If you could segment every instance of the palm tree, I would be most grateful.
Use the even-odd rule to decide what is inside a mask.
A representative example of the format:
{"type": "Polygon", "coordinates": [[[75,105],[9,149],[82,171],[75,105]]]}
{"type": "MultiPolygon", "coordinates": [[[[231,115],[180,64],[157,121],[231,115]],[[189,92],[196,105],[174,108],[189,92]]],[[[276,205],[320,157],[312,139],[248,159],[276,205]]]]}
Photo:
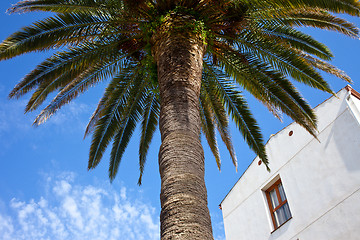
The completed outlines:
{"type": "Polygon", "coordinates": [[[267,166],[268,162],[261,133],[241,92],[242,88],[251,93],[277,117],[283,112],[305,128],[311,134],[316,138],[316,117],[310,107],[291,83],[289,78],[334,95],[327,82],[319,75],[319,70],[335,75],[347,81],[352,81],[345,73],[328,63],[333,56],[328,48],[301,31],[297,27],[307,26],[336,31],[351,37],[357,37],[358,28],[333,13],[343,13],[360,16],[360,3],[356,0],[139,0],[25,0],[19,2],[9,9],[10,14],[37,11],[54,12],[53,16],[37,22],[16,32],[3,41],[0,46],[0,59],[5,60],[28,52],[49,50],[55,48],[60,50],[40,64],[17,84],[10,94],[10,98],[17,98],[32,90],[32,95],[26,107],[26,112],[36,110],[52,92],[59,92],[35,119],[34,124],[38,125],[44,122],[64,105],[92,86],[102,81],[110,81],[87,127],[85,135],[92,134],[88,169],[93,169],[98,165],[107,146],[112,142],[109,170],[111,182],[115,177],[124,151],[137,124],[141,123],[141,134],[139,150],[140,184],[150,142],[158,124],[160,129],[162,142],[159,153],[159,166],[161,178],[161,239],[213,239],[204,178],[204,156],[199,133],[204,134],[220,169],[220,158],[215,135],[217,129],[236,167],[236,159],[228,127],[228,115],[232,118],[247,143],[267,166]]]}

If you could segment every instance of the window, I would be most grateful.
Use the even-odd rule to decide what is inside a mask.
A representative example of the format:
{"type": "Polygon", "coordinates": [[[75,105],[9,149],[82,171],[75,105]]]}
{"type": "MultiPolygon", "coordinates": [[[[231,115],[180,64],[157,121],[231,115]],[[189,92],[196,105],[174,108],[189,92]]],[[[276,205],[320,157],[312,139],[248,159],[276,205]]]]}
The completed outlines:
{"type": "Polygon", "coordinates": [[[265,191],[271,215],[275,230],[278,228],[288,220],[291,218],[291,214],[286,197],[282,184],[280,179],[279,179],[271,186],[265,191]]]}

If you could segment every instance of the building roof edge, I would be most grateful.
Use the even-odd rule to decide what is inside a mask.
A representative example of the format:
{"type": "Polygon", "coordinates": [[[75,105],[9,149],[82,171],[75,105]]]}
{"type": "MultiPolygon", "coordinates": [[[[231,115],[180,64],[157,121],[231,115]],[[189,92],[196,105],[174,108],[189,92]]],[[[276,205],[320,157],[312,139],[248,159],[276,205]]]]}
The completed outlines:
{"type": "Polygon", "coordinates": [[[345,87],[345,88],[349,93],[355,97],[360,100],[360,93],[355,90],[349,85],[348,85],[346,86],[345,87]]]}
{"type": "MultiPolygon", "coordinates": [[[[220,209],[222,204],[234,187],[240,180],[247,171],[249,168],[257,158],[259,156],[256,156],[251,162],[243,173],[232,187],[223,199],[219,205],[220,209]]],[[[346,85],[346,86],[339,90],[336,94],[337,94],[343,90],[344,89],[346,90],[352,95],[360,100],[360,93],[354,90],[350,85],[346,85]]],[[[295,122],[292,122],[280,130],[276,133],[271,135],[267,141],[265,145],[266,146],[271,138],[276,135],[295,122]]],[[[333,95],[331,96],[313,108],[314,109],[326,102],[331,98],[335,95],[333,95]]]]}

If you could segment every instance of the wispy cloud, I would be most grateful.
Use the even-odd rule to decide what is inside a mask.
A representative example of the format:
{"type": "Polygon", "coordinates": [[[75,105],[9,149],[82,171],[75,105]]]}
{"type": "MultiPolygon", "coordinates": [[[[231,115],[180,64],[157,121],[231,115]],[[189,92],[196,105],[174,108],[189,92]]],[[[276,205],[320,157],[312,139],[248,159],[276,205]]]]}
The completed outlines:
{"type": "Polygon", "coordinates": [[[224,226],[221,213],[216,212],[214,213],[215,212],[211,213],[212,223],[214,238],[216,240],[225,240],[224,230],[224,226]]]}
{"type": "MultiPolygon", "coordinates": [[[[61,109],[44,124],[62,126],[66,125],[69,126],[69,125],[74,127],[74,123],[78,129],[85,130],[85,128],[89,118],[91,117],[92,112],[95,108],[83,103],[79,103],[75,101],[68,104],[61,109]]],[[[64,129],[67,130],[69,129],[64,129]]]]}
{"type": "Polygon", "coordinates": [[[6,99],[2,101],[0,98],[0,137],[2,134],[6,134],[12,130],[12,128],[16,128],[21,131],[23,131],[27,129],[30,129],[32,123],[30,118],[28,117],[24,117],[24,109],[26,104],[26,100],[21,100],[15,101],[6,99]]]}
{"type": "MultiPolygon", "coordinates": [[[[28,97],[15,100],[13,99],[9,100],[4,96],[0,96],[0,136],[9,132],[13,132],[14,130],[25,131],[29,130],[31,127],[36,115],[40,113],[41,107],[33,112],[28,113],[24,114],[25,107],[28,101],[28,97]]],[[[64,106],[51,117],[46,123],[43,127],[52,127],[55,125],[57,129],[67,131],[74,129],[83,131],[95,107],[95,106],[75,101],[74,101],[64,106]]],[[[0,84],[0,93],[4,93],[1,89],[2,86],[0,84]]],[[[46,107],[45,103],[42,107],[46,107]]]]}
{"type": "Polygon", "coordinates": [[[138,240],[147,239],[151,240],[159,239],[159,220],[154,208],[149,204],[127,196],[127,189],[121,186],[121,190],[100,186],[88,185],[84,186],[76,183],[75,179],[72,174],[63,174],[62,176],[55,179],[48,177],[47,181],[48,193],[44,190],[44,195],[37,200],[24,201],[13,198],[9,204],[10,209],[9,212],[14,212],[13,217],[0,212],[0,239],[7,240],[40,239],[48,240],[69,239],[78,240],[89,239],[93,240],[114,239],[134,239],[138,240]]]}

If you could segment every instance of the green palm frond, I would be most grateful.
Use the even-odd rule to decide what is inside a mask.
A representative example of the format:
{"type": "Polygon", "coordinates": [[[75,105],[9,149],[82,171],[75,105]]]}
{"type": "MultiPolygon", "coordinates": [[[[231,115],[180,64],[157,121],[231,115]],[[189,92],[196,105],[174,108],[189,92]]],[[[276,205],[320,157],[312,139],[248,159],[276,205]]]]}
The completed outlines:
{"type": "Polygon", "coordinates": [[[209,101],[208,96],[205,96],[205,91],[202,91],[200,95],[200,115],[202,123],[202,131],[204,134],[207,140],[209,146],[214,156],[219,170],[221,170],[221,160],[217,143],[215,130],[215,126],[213,116],[211,109],[211,104],[209,101]]]}
{"type": "Polygon", "coordinates": [[[324,1],[304,0],[257,0],[253,1],[249,0],[244,0],[242,1],[253,5],[257,8],[264,9],[271,8],[278,9],[279,12],[283,10],[284,11],[288,11],[292,9],[311,8],[315,8],[319,9],[319,11],[323,10],[335,13],[344,13],[355,16],[360,16],[360,5],[359,1],[355,0],[328,0],[324,1]]]}
{"type": "Polygon", "coordinates": [[[35,118],[34,124],[38,125],[44,122],[65,104],[66,104],[75,98],[90,87],[99,82],[106,79],[111,76],[117,72],[121,71],[122,65],[122,56],[117,59],[111,59],[107,62],[98,63],[93,67],[84,71],[81,75],[74,79],[62,89],[46,108],[43,109],[39,115],[35,118]]]}
{"type": "Polygon", "coordinates": [[[312,27],[334,31],[336,31],[351,37],[357,37],[359,30],[355,25],[349,22],[344,19],[338,17],[331,14],[327,11],[319,11],[319,8],[308,7],[298,8],[291,8],[287,7],[285,8],[269,8],[260,10],[255,12],[251,12],[249,17],[255,21],[260,23],[270,21],[275,25],[279,25],[303,27],[312,27]]]}
{"type": "Polygon", "coordinates": [[[280,46],[274,41],[268,41],[252,34],[247,34],[247,36],[242,39],[236,41],[239,51],[226,47],[224,49],[223,45],[219,45],[219,50],[214,54],[218,55],[222,54],[227,56],[228,61],[238,61],[234,64],[240,64],[244,66],[249,63],[258,61],[259,59],[268,64],[274,69],[285,75],[289,75],[294,79],[310,86],[326,92],[333,93],[327,83],[317,71],[299,56],[291,49],[280,46]],[[245,54],[250,57],[244,58],[245,54]],[[254,55],[258,55],[255,58],[254,55]]]}
{"type": "Polygon", "coordinates": [[[268,166],[268,159],[266,154],[265,147],[260,129],[256,121],[253,117],[246,102],[239,92],[234,89],[232,92],[228,91],[227,96],[228,97],[225,101],[228,109],[229,115],[230,115],[242,134],[246,142],[249,146],[260,158],[265,165],[268,166]]]}
{"type": "Polygon", "coordinates": [[[109,23],[110,19],[105,15],[85,14],[76,13],[72,14],[60,14],[41,21],[35,22],[32,26],[26,27],[10,36],[0,44],[0,60],[8,59],[26,53],[33,51],[42,51],[61,47],[65,45],[76,45],[87,41],[94,42],[104,35],[104,32],[109,31],[115,36],[122,31],[113,29],[109,23]]]}
{"type": "Polygon", "coordinates": [[[10,98],[18,98],[36,87],[40,86],[49,91],[57,90],[49,86],[57,82],[61,88],[65,86],[61,81],[57,80],[65,75],[69,76],[69,79],[65,79],[65,84],[96,63],[104,61],[112,57],[119,55],[116,51],[118,45],[118,41],[103,42],[103,45],[97,44],[83,44],[78,47],[71,47],[69,50],[56,53],[52,56],[37,66],[34,70],[27,74],[21,82],[16,85],[9,95],[10,98]]]}
{"type": "Polygon", "coordinates": [[[316,58],[308,54],[302,53],[304,52],[299,52],[299,55],[302,55],[304,59],[306,59],[310,65],[311,64],[314,67],[323,71],[327,73],[335,76],[349,83],[352,83],[352,81],[350,77],[342,70],[329,63],[322,60],[316,58]]]}
{"type": "MultiPolygon", "coordinates": [[[[22,80],[18,89],[16,86],[11,94],[18,96],[23,94],[32,88],[38,86],[29,101],[24,111],[32,111],[39,107],[44,101],[48,95],[50,93],[59,89],[63,91],[67,88],[80,80],[84,81],[83,86],[77,86],[80,87],[84,87],[84,83],[89,84],[85,81],[89,81],[93,84],[105,78],[109,73],[102,71],[99,62],[107,63],[104,67],[109,65],[109,60],[116,57],[116,64],[111,64],[112,67],[116,67],[120,69],[122,64],[121,61],[125,56],[111,54],[110,52],[107,56],[104,52],[97,49],[96,54],[83,53],[81,52],[78,56],[69,58],[65,57],[65,60],[57,62],[54,64],[49,64],[41,65],[22,80]],[[97,69],[98,75],[93,71],[97,69]],[[97,55],[94,59],[93,55],[97,55]],[[91,70],[94,73],[91,75],[91,70]]],[[[107,69],[111,73],[117,69],[107,69]]],[[[63,56],[67,56],[67,54],[63,54],[63,56]]]]}
{"type": "Polygon", "coordinates": [[[136,125],[140,118],[147,98],[145,89],[146,83],[143,78],[143,74],[140,74],[135,77],[137,77],[136,84],[132,86],[129,90],[129,97],[130,98],[126,99],[125,106],[119,106],[118,113],[120,118],[117,122],[118,127],[116,135],[115,134],[110,156],[109,173],[109,177],[111,181],[113,181],[117,173],[120,162],[124,152],[136,127],[136,125]]]}
{"type": "Polygon", "coordinates": [[[260,129],[255,119],[254,119],[246,102],[238,92],[234,91],[232,94],[228,94],[229,98],[227,103],[228,105],[229,112],[250,148],[258,155],[261,160],[266,166],[268,170],[270,170],[268,167],[268,159],[266,153],[265,147],[260,129]]]}
{"type": "MultiPolygon", "coordinates": [[[[94,125],[94,132],[92,136],[92,141],[90,149],[88,168],[89,169],[95,168],[101,160],[103,152],[104,152],[108,144],[112,139],[116,133],[120,124],[122,120],[125,116],[121,116],[121,114],[129,103],[127,100],[131,97],[130,94],[129,89],[139,84],[141,79],[140,80],[137,76],[139,70],[139,66],[134,69],[125,68],[123,72],[112,80],[113,81],[106,91],[108,92],[110,91],[108,98],[104,99],[105,104],[103,106],[98,106],[100,116],[94,117],[92,119],[97,119],[94,125]]],[[[90,126],[94,123],[90,122],[89,124],[90,126]]]]}
{"type": "Polygon", "coordinates": [[[318,57],[326,60],[330,60],[333,56],[330,50],[323,44],[317,41],[310,36],[302,32],[290,27],[277,24],[270,24],[268,22],[266,26],[263,25],[263,29],[261,31],[265,36],[266,39],[266,34],[272,41],[267,40],[271,44],[280,45],[280,47],[286,48],[290,45],[291,48],[301,50],[310,54],[314,55],[318,57]]]}
{"type": "Polygon", "coordinates": [[[229,78],[228,78],[220,71],[216,69],[210,65],[206,62],[204,62],[203,80],[202,89],[208,97],[210,101],[210,105],[212,109],[214,120],[222,140],[227,148],[233,163],[237,169],[237,159],[235,151],[232,142],[228,124],[228,117],[224,105],[223,98],[226,94],[227,85],[221,83],[228,82],[229,78]]]}
{"type": "MultiPolygon", "coordinates": [[[[264,143],[261,135],[260,130],[256,121],[253,117],[244,99],[241,94],[234,85],[229,84],[228,81],[224,82],[218,81],[218,83],[222,85],[219,92],[224,102],[229,115],[230,115],[242,134],[245,140],[249,146],[261,159],[267,166],[268,160],[266,155],[264,143]]],[[[212,71],[211,72],[212,68],[207,68],[209,74],[216,76],[216,72],[212,71]]]]}
{"type": "Polygon", "coordinates": [[[103,112],[108,106],[111,102],[110,100],[114,101],[116,97],[117,98],[121,99],[127,94],[127,90],[134,84],[135,79],[132,74],[136,74],[139,69],[136,68],[136,65],[131,62],[126,62],[126,63],[121,73],[120,73],[114,78],[111,81],[106,88],[104,93],[98,104],[96,109],[92,115],[88,124],[86,128],[84,138],[89,134],[92,133],[99,120],[104,114],[103,112]]]}
{"type": "Polygon", "coordinates": [[[141,134],[139,148],[139,162],[140,174],[138,182],[138,185],[141,185],[142,181],[142,177],[146,160],[147,153],[154,133],[157,127],[160,113],[160,105],[159,98],[158,94],[153,94],[155,93],[150,92],[145,102],[144,110],[142,115],[141,130],[141,134]]]}
{"type": "Polygon", "coordinates": [[[101,10],[110,10],[117,11],[122,8],[123,4],[121,4],[121,1],[111,0],[80,0],[76,1],[62,0],[24,0],[17,3],[8,10],[8,12],[13,13],[20,13],[36,11],[48,11],[58,13],[65,13],[72,12],[70,13],[79,12],[97,12],[101,10]]]}
{"type": "Polygon", "coordinates": [[[359,29],[353,24],[343,19],[330,14],[326,12],[313,11],[309,10],[310,11],[298,11],[291,13],[284,17],[279,20],[291,26],[304,26],[309,27],[307,26],[328,30],[337,31],[350,37],[357,38],[358,32],[359,34],[359,29]]]}
{"type": "MultiPolygon", "coordinates": [[[[243,87],[267,106],[271,108],[273,107],[278,108],[306,129],[311,135],[316,136],[316,119],[311,108],[297,92],[292,84],[279,73],[271,69],[267,66],[250,57],[247,60],[246,65],[243,59],[239,60],[236,56],[229,54],[224,54],[222,55],[218,55],[222,62],[227,73],[231,76],[243,87]]],[[[320,86],[324,89],[327,89],[328,87],[326,82],[325,86],[320,86]]]]}

